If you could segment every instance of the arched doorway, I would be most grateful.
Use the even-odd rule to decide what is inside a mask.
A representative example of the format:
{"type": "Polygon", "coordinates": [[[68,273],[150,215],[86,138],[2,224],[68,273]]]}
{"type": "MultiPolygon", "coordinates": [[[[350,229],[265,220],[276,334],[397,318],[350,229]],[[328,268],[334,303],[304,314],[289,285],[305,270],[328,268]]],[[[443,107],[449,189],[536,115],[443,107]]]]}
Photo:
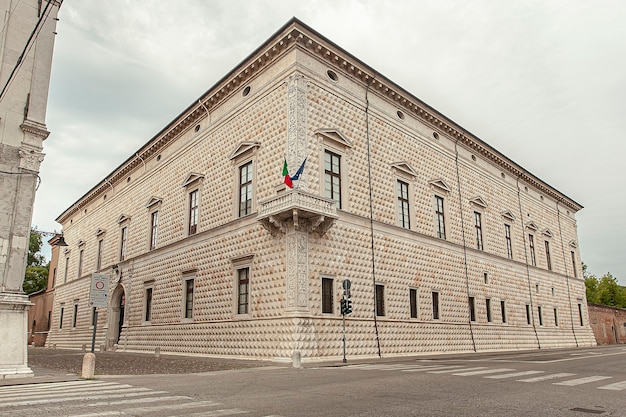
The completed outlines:
{"type": "Polygon", "coordinates": [[[125,314],[126,294],[123,285],[119,284],[113,292],[110,306],[111,312],[108,325],[109,329],[109,336],[107,342],[108,347],[112,347],[114,345],[119,343],[122,332],[122,329],[125,322],[125,314]]]}

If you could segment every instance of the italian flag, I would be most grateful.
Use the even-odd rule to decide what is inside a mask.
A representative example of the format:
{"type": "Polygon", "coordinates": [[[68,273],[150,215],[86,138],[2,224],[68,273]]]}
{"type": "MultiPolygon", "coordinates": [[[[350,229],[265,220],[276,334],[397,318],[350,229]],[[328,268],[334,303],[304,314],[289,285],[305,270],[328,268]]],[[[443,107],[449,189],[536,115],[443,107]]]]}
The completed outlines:
{"type": "Polygon", "coordinates": [[[291,178],[289,175],[288,167],[287,162],[285,157],[282,172],[282,174],[284,178],[284,184],[288,186],[289,188],[293,188],[293,183],[291,178]]]}

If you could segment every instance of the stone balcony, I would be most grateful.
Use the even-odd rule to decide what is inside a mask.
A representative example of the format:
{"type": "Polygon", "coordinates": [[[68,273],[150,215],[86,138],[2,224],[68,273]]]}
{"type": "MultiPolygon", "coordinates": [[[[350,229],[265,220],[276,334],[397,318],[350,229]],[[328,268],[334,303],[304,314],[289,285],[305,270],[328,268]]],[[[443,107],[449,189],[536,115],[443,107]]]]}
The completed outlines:
{"type": "Polygon", "coordinates": [[[257,219],[273,236],[279,232],[286,233],[289,226],[292,224],[295,229],[306,230],[317,233],[321,236],[333,225],[334,221],[338,218],[337,211],[334,201],[315,195],[294,189],[259,202],[257,219]]]}

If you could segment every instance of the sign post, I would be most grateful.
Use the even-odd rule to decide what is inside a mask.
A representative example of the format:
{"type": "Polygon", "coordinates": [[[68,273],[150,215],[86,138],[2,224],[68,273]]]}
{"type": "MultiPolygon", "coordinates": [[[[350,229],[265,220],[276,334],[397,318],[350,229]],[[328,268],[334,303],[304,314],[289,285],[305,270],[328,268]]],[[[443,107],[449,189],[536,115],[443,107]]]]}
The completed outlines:
{"type": "Polygon", "coordinates": [[[93,323],[93,331],[92,338],[91,353],[94,353],[96,334],[97,324],[98,308],[102,307],[107,308],[107,302],[109,282],[109,275],[94,273],[92,276],[89,300],[89,306],[95,308],[93,323]]]}
{"type": "Polygon", "coordinates": [[[343,327],[343,335],[342,339],[343,351],[343,363],[347,363],[346,354],[346,338],[345,315],[351,313],[351,301],[348,299],[352,297],[350,291],[351,285],[351,281],[348,279],[343,280],[342,285],[344,291],[341,300],[341,308],[343,327]]]}

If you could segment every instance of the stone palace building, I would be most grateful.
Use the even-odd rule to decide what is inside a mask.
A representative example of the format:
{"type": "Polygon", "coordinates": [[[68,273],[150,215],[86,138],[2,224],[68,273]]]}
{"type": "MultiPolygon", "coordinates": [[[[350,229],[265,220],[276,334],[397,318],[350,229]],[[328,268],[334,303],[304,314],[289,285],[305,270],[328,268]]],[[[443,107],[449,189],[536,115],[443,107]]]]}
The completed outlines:
{"type": "Polygon", "coordinates": [[[0,12],[2,19],[0,34],[0,379],[18,376],[32,376],[27,357],[28,311],[30,303],[22,289],[24,280],[35,193],[41,179],[39,175],[40,165],[44,158],[43,141],[50,135],[46,125],[46,114],[57,17],[62,0],[21,0],[21,1],[0,1],[0,12]]]}
{"type": "Polygon", "coordinates": [[[534,175],[335,44],[294,18],[57,218],[69,246],[59,252],[52,323],[46,344],[69,349],[89,344],[95,323],[97,344],[123,349],[279,360],[299,355],[304,361],[341,358],[343,326],[340,305],[345,279],[351,282],[352,313],[345,317],[346,355],[365,357],[435,353],[589,346],[596,344],[589,323],[578,243],[575,214],[582,206],[534,175]],[[98,309],[97,321],[88,300],[93,273],[105,274],[109,287],[107,307],[98,309]]]}

